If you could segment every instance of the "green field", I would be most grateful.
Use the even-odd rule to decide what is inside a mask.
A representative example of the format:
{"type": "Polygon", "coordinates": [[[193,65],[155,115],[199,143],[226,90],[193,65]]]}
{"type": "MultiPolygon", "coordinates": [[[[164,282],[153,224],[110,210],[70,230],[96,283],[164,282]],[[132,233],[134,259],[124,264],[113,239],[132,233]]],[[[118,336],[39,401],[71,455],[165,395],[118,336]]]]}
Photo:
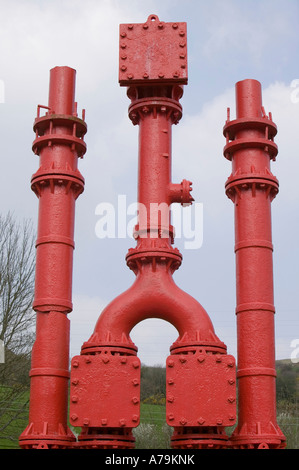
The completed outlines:
{"type": "MultiPolygon", "coordinates": [[[[170,441],[172,430],[166,423],[165,412],[165,405],[151,404],[141,403],[141,410],[140,425],[133,431],[136,441],[136,449],[165,449],[170,448],[170,441]]],[[[0,409],[1,413],[0,418],[0,449],[18,449],[18,437],[25,428],[28,422],[28,402],[29,392],[24,393],[13,402],[8,404],[4,401],[2,396],[3,386],[0,390],[0,409]],[[4,423],[10,423],[5,428],[4,423]],[[15,417],[19,412],[19,417],[15,417]]],[[[280,401],[278,404],[278,412],[277,421],[283,432],[287,438],[287,447],[290,449],[299,449],[299,429],[298,408],[297,403],[292,403],[280,401]]]]}

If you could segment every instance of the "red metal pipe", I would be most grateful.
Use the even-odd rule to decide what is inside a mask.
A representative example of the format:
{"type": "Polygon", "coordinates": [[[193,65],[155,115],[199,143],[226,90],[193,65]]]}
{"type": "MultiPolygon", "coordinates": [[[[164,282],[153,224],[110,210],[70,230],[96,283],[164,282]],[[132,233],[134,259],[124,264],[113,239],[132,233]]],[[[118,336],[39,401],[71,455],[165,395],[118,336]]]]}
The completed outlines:
{"type": "Polygon", "coordinates": [[[170,375],[167,382],[171,388],[168,393],[170,410],[167,414],[168,424],[174,425],[173,448],[226,447],[227,443],[224,427],[235,423],[233,386],[234,381],[224,368],[234,369],[234,359],[226,355],[226,347],[217,337],[208,314],[196,300],[177,287],[172,277],[173,272],[180,267],[182,257],[177,248],[173,248],[174,232],[170,218],[170,205],[174,202],[189,204],[194,200],[190,194],[191,183],[185,180],[180,184],[172,184],[171,179],[171,126],[178,123],[182,115],[182,108],[179,101],[183,93],[182,83],[186,83],[185,42],[185,23],[161,23],[156,15],[150,15],[146,23],[139,25],[120,25],[121,68],[121,86],[129,84],[128,95],[131,100],[129,116],[134,125],[139,125],[138,180],[139,216],[134,235],[138,246],[129,250],[126,258],[128,266],[137,275],[133,285],[109,304],[100,315],[93,334],[87,342],[83,344],[80,356],[73,358],[71,374],[71,405],[70,412],[71,424],[83,427],[79,440],[79,447],[133,447],[132,428],[139,424],[137,409],[140,378],[134,372],[141,364],[136,359],[137,349],[130,338],[130,332],[135,325],[146,318],[161,318],[173,324],[179,332],[179,338],[171,347],[171,358],[168,362],[169,370],[177,370],[181,364],[192,364],[174,379],[170,375]],[[184,373],[196,374],[199,366],[206,376],[211,372],[222,379],[218,384],[229,388],[221,398],[216,394],[213,398],[213,403],[219,412],[201,415],[202,404],[210,399],[210,386],[206,387],[204,393],[198,394],[197,388],[192,386],[192,375],[190,386],[194,393],[194,416],[182,417],[191,407],[181,400],[179,409],[171,405],[176,403],[173,393],[180,398],[184,397],[184,373]],[[169,70],[161,58],[161,50],[151,64],[156,66],[156,72],[147,65],[134,64],[135,58],[147,57],[153,43],[162,43],[165,39],[174,45],[175,58],[182,70],[182,77],[178,71],[169,70]],[[120,389],[128,401],[120,399],[120,389]],[[88,408],[87,402],[94,403],[93,410],[88,408]],[[120,372],[127,370],[121,379],[120,372]],[[226,404],[222,405],[223,396],[226,404]],[[222,402],[218,409],[217,402],[222,402]],[[145,67],[150,71],[144,73],[145,67]]]}
{"type": "Polygon", "coordinates": [[[36,312],[36,339],[32,352],[29,424],[20,437],[20,446],[24,448],[66,448],[76,439],[67,426],[69,367],[69,320],[66,315],[72,311],[72,278],[74,237],[75,201],[84,188],[84,180],[77,167],[78,157],[82,157],[86,150],[83,137],[87,129],[84,120],[77,117],[76,104],[74,100],[75,92],[75,77],[76,71],[68,67],[55,67],[50,71],[49,106],[38,106],[38,111],[34,126],[36,138],[33,144],[33,151],[40,156],[40,167],[31,179],[31,187],[39,199],[38,231],[36,245],[36,265],[35,294],[33,307],[36,312]],[[41,107],[47,110],[45,116],[40,116],[41,107]]]}
{"type": "Polygon", "coordinates": [[[285,439],[276,422],[275,358],[273,274],[273,251],[271,227],[271,203],[278,191],[278,181],[270,171],[270,159],[275,160],[278,151],[274,140],[277,130],[271,115],[267,116],[262,105],[261,85],[257,80],[242,80],[236,84],[236,120],[230,121],[229,115],[223,130],[227,141],[224,150],[225,157],[232,161],[232,173],[226,183],[226,194],[234,202],[235,212],[236,295],[237,299],[236,313],[237,317],[238,357],[238,425],[232,437],[232,445],[236,448],[280,448],[285,446],[285,439]]]}

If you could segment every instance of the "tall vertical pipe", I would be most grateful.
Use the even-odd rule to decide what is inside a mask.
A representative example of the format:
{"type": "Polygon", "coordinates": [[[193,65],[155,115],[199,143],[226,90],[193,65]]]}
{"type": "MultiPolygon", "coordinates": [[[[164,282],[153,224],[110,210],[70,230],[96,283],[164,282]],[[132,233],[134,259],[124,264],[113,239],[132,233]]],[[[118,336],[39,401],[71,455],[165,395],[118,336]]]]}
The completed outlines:
{"type": "Polygon", "coordinates": [[[133,428],[139,425],[140,381],[140,361],[137,356],[137,349],[129,336],[135,325],[147,318],[160,318],[171,323],[180,335],[170,348],[171,354],[167,360],[166,410],[167,422],[174,430],[171,442],[172,448],[223,448],[229,446],[225,428],[235,423],[235,359],[226,354],[226,345],[216,336],[212,322],[204,308],[193,298],[175,284],[172,273],[181,266],[182,256],[178,249],[173,247],[174,231],[170,223],[170,207],[172,203],[190,204],[193,200],[191,193],[191,183],[184,179],[179,185],[171,182],[171,127],[179,122],[182,116],[181,98],[183,94],[183,85],[187,83],[186,38],[186,23],[162,23],[156,15],[150,15],[144,24],[120,24],[120,86],[127,86],[127,94],[130,99],[129,116],[133,124],[139,126],[138,181],[138,219],[134,234],[137,243],[135,248],[130,248],[126,257],[128,266],[137,277],[131,287],[111,301],[101,313],[90,338],[82,346],[80,355],[72,358],[70,397],[70,423],[81,428],[77,447],[88,448],[134,448],[133,428]]]}
{"type": "Polygon", "coordinates": [[[72,281],[74,237],[75,201],[84,188],[84,180],[77,167],[78,157],[82,157],[86,150],[83,137],[87,129],[84,120],[77,117],[75,98],[75,70],[68,67],[55,67],[50,72],[50,81],[48,106],[38,106],[38,111],[34,126],[36,138],[33,144],[33,151],[40,157],[40,167],[31,179],[31,187],[39,199],[38,228],[36,247],[36,261],[35,294],[33,307],[36,312],[36,338],[32,352],[29,424],[20,437],[20,446],[26,448],[63,448],[69,446],[75,439],[67,425],[69,366],[69,342],[70,322],[67,316],[72,310],[72,281]],[[44,116],[40,116],[40,108],[44,108],[48,111],[44,116]]]}
{"type": "Polygon", "coordinates": [[[275,351],[274,316],[275,311],[273,289],[273,253],[271,219],[271,203],[278,191],[278,181],[272,174],[270,168],[270,159],[275,160],[278,151],[274,140],[277,130],[271,115],[267,116],[262,105],[261,84],[255,80],[248,79],[236,83],[236,120],[230,121],[229,115],[223,130],[227,140],[223,155],[232,162],[232,173],[226,183],[226,194],[234,202],[235,210],[236,299],[238,354],[238,425],[232,437],[232,445],[237,448],[279,448],[284,446],[285,439],[276,422],[275,351]]]}

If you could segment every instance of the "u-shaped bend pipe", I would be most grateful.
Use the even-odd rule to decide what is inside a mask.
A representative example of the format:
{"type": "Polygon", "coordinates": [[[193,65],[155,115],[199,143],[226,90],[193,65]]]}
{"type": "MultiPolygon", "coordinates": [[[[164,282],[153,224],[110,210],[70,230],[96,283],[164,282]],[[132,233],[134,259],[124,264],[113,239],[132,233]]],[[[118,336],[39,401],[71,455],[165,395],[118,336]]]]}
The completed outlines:
{"type": "Polygon", "coordinates": [[[156,264],[154,269],[151,262],[146,262],[138,272],[134,284],[127,290],[114,299],[103,311],[98,320],[93,333],[89,340],[82,347],[82,354],[96,353],[106,347],[119,349],[134,354],[137,349],[130,338],[130,331],[140,322],[148,318],[159,318],[169,322],[177,329],[179,336],[171,348],[173,353],[178,352],[185,347],[202,347],[210,352],[226,353],[226,346],[216,336],[212,323],[207,313],[201,305],[191,296],[177,286],[173,279],[172,274],[166,263],[156,264]]]}

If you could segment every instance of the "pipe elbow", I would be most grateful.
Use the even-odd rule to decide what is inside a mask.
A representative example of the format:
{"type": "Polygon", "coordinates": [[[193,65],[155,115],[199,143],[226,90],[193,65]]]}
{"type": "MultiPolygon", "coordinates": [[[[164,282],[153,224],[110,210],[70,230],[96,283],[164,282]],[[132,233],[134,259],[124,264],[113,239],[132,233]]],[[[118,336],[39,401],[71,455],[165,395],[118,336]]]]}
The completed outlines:
{"type": "Polygon", "coordinates": [[[87,343],[83,345],[82,349],[88,349],[96,347],[111,346],[125,347],[138,350],[130,338],[130,331],[140,322],[149,318],[158,318],[169,322],[177,329],[179,336],[171,348],[179,348],[187,345],[210,346],[226,349],[225,345],[216,336],[211,320],[203,307],[191,296],[177,286],[174,281],[171,274],[165,269],[157,268],[154,273],[148,265],[139,273],[133,285],[127,290],[114,299],[102,312],[96,324],[94,332],[87,343]]]}

